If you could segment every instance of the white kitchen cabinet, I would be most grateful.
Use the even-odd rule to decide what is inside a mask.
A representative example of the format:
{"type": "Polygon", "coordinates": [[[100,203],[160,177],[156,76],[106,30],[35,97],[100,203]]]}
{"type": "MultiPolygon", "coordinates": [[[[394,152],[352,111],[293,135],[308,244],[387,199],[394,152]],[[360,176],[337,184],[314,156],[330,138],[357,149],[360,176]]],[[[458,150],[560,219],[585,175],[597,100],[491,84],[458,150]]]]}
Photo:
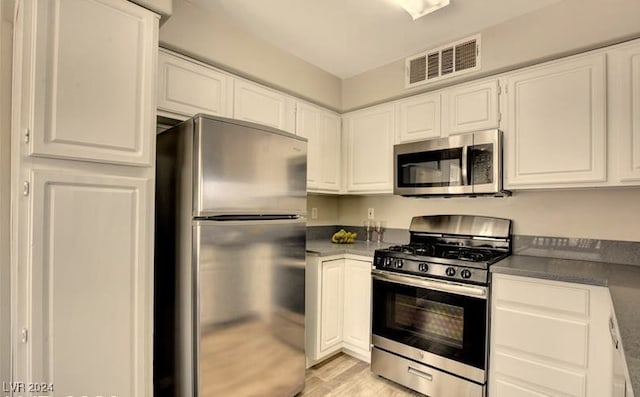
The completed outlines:
{"type": "Polygon", "coordinates": [[[636,41],[631,44],[619,47],[608,53],[609,59],[609,108],[610,130],[613,153],[612,160],[618,162],[612,166],[618,171],[617,177],[613,182],[617,184],[640,184],[640,42],[636,41]]]}
{"type": "Polygon", "coordinates": [[[344,263],[344,259],[335,259],[333,260],[323,261],[321,265],[321,280],[320,295],[321,299],[320,310],[320,345],[319,354],[324,355],[330,353],[339,349],[342,341],[343,333],[343,313],[344,263]]]}
{"type": "Polygon", "coordinates": [[[155,143],[155,98],[158,16],[126,0],[19,0],[15,22],[12,106],[13,120],[11,150],[12,179],[11,183],[12,217],[11,231],[12,301],[12,334],[22,336],[12,340],[12,382],[52,382],[55,395],[86,395],[153,396],[153,274],[155,143]]]}
{"type": "Polygon", "coordinates": [[[441,97],[439,93],[434,94],[426,94],[417,96],[397,102],[398,114],[398,143],[441,137],[441,97]]]}
{"type": "Polygon", "coordinates": [[[393,149],[395,129],[395,104],[385,104],[343,115],[343,124],[345,157],[346,193],[391,193],[393,189],[393,149]]]}
{"type": "Polygon", "coordinates": [[[598,53],[551,62],[506,75],[508,120],[505,130],[505,188],[512,189],[593,186],[606,182],[607,175],[606,164],[607,140],[606,131],[606,54],[598,53]]]}
{"type": "Polygon", "coordinates": [[[33,169],[31,180],[33,192],[30,196],[33,211],[30,226],[32,246],[27,271],[30,275],[30,310],[25,324],[30,331],[30,378],[55,385],[55,395],[150,395],[150,385],[144,381],[152,361],[148,352],[153,324],[151,320],[153,274],[147,236],[153,215],[145,206],[152,194],[153,185],[149,179],[98,175],[86,173],[33,169]]]}
{"type": "Polygon", "coordinates": [[[500,118],[499,95],[500,90],[498,80],[491,80],[479,83],[475,82],[461,85],[443,91],[442,95],[443,135],[453,135],[468,132],[499,128],[500,118]]]}
{"type": "Polygon", "coordinates": [[[291,97],[287,95],[246,80],[236,79],[234,85],[234,107],[233,118],[261,124],[293,133],[295,130],[295,100],[291,97]]]}
{"type": "Polygon", "coordinates": [[[612,350],[608,324],[611,314],[609,293],[606,288],[531,278],[494,274],[492,288],[489,396],[496,397],[562,395],[567,396],[603,397],[611,395],[612,373],[612,350]]]}
{"type": "Polygon", "coordinates": [[[339,115],[299,100],[296,104],[296,134],[308,139],[307,152],[307,191],[314,192],[325,192],[336,193],[340,191],[341,185],[341,119],[339,115]]]}
{"type": "Polygon", "coordinates": [[[357,357],[362,358],[366,361],[370,361],[371,329],[371,293],[372,289],[371,266],[371,261],[356,260],[347,258],[344,263],[344,289],[343,334],[344,348],[352,351],[357,357]]]}
{"type": "Polygon", "coordinates": [[[306,292],[306,344],[307,366],[311,366],[340,351],[344,352],[367,362],[370,360],[371,306],[371,258],[348,255],[337,255],[328,257],[308,256],[307,261],[306,292]]]}
{"type": "Polygon", "coordinates": [[[233,77],[217,70],[205,64],[187,58],[164,49],[160,49],[158,59],[158,74],[157,107],[162,112],[168,112],[170,117],[185,119],[199,113],[225,117],[232,117],[233,95],[233,77]]]}
{"type": "Polygon", "coordinates": [[[155,128],[155,76],[157,51],[158,19],[156,15],[127,1],[115,0],[57,0],[32,2],[24,0],[25,8],[34,8],[32,15],[38,19],[26,23],[37,23],[37,28],[25,33],[23,40],[28,43],[32,53],[22,53],[27,58],[33,56],[34,72],[23,75],[34,94],[29,100],[33,101],[33,120],[25,125],[23,134],[29,133],[29,151],[30,155],[145,166],[152,165],[155,143],[154,136],[147,133],[155,128]]]}

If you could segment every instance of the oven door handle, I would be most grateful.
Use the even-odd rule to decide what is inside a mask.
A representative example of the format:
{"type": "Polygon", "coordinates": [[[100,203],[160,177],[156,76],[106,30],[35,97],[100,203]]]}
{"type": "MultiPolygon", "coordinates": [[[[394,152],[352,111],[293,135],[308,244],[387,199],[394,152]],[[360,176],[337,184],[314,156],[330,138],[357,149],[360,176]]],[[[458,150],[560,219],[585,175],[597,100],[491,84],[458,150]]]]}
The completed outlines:
{"type": "Polygon", "coordinates": [[[399,275],[384,271],[376,270],[372,270],[372,277],[379,280],[408,285],[421,288],[436,290],[444,292],[448,292],[462,295],[487,299],[487,287],[466,285],[444,281],[434,281],[407,275],[399,275]]]}

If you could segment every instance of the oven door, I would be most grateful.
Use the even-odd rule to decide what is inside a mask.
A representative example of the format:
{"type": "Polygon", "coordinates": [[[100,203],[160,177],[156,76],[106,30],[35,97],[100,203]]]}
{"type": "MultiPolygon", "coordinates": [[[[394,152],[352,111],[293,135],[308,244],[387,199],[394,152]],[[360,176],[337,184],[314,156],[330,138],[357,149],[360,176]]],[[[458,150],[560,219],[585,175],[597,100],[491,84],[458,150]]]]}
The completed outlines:
{"type": "Polygon", "coordinates": [[[438,281],[374,270],[373,274],[372,331],[374,345],[383,349],[480,383],[486,382],[487,304],[487,288],[483,287],[438,281]]]}

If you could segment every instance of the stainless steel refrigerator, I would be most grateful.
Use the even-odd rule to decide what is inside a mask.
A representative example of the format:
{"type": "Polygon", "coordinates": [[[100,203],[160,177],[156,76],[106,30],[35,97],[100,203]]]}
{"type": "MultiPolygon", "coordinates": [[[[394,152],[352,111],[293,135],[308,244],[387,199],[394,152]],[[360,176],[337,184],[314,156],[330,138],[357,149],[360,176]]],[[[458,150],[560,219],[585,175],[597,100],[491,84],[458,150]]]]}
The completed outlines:
{"type": "Polygon", "coordinates": [[[306,220],[306,139],[285,132],[252,123],[204,115],[198,115],[158,135],[157,140],[154,356],[154,395],[158,397],[171,396],[294,396],[304,387],[305,358],[304,351],[304,295],[306,220]]]}

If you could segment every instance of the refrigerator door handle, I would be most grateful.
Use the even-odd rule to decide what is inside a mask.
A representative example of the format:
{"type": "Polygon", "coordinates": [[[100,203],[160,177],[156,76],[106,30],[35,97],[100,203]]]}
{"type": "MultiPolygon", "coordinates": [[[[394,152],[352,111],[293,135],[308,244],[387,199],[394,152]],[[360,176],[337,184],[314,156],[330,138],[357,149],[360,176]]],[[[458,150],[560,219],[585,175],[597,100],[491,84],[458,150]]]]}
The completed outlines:
{"type": "Polygon", "coordinates": [[[217,221],[221,222],[232,221],[261,221],[284,220],[290,220],[305,219],[305,217],[298,215],[292,215],[286,214],[288,215],[226,215],[204,216],[200,216],[192,218],[198,221],[217,221]]]}

